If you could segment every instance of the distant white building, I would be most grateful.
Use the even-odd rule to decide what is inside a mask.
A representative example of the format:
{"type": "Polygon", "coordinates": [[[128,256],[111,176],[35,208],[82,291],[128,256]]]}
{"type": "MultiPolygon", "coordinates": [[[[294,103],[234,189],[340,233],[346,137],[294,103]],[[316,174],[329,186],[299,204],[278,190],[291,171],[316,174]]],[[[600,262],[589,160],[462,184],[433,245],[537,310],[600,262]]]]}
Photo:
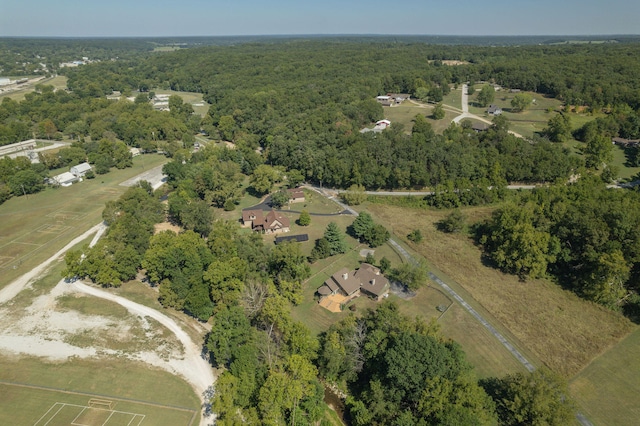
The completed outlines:
{"type": "Polygon", "coordinates": [[[369,132],[380,133],[391,125],[390,121],[386,119],[376,121],[376,125],[372,128],[365,128],[361,130],[360,129],[360,133],[367,133],[369,132]]]}
{"type": "Polygon", "coordinates": [[[1,77],[0,78],[0,86],[3,86],[11,84],[11,80],[9,78],[1,77]]]}
{"type": "Polygon", "coordinates": [[[70,172],[65,172],[61,174],[53,177],[53,181],[55,181],[58,185],[66,187],[70,186],[79,179],[77,176],[70,172]]]}
{"type": "Polygon", "coordinates": [[[83,177],[86,173],[87,172],[92,169],[91,165],[89,163],[85,162],[77,165],[70,168],[70,173],[74,175],[74,176],[78,178],[83,177]]]}

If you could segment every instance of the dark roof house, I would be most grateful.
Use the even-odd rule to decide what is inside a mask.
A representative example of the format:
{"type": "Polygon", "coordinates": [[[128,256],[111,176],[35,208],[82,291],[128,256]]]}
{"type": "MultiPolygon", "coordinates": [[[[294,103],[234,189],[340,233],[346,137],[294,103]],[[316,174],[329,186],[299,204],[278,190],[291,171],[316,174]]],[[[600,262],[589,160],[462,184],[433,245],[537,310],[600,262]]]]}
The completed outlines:
{"type": "Polygon", "coordinates": [[[487,110],[487,113],[491,115],[498,115],[502,114],[502,109],[498,106],[494,104],[491,104],[487,110]]]}

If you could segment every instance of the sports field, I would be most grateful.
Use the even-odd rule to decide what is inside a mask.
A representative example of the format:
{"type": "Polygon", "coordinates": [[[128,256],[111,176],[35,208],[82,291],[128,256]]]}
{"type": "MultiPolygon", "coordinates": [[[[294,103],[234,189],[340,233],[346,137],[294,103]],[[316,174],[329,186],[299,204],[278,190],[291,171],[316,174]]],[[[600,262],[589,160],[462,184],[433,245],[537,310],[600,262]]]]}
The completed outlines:
{"type": "Polygon", "coordinates": [[[107,200],[114,200],[127,189],[119,183],[167,161],[166,157],[159,155],[146,155],[133,158],[134,167],[122,170],[114,169],[106,175],[100,175],[93,179],[77,183],[69,187],[48,188],[39,193],[26,196],[14,197],[0,205],[0,288],[44,261],[71,240],[101,221],[101,214],[107,200]]]}
{"type": "Polygon", "coordinates": [[[0,424],[7,425],[45,426],[140,426],[147,425],[188,426],[197,423],[197,411],[191,408],[175,407],[147,402],[122,399],[105,395],[99,395],[0,381],[0,424]]]}

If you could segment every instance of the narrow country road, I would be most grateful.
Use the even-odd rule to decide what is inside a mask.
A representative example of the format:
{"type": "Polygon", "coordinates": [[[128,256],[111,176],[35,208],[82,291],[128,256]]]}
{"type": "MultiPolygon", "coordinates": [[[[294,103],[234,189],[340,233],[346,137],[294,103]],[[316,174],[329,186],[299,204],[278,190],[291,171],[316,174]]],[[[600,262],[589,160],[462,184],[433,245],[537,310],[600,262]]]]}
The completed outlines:
{"type": "MultiPolygon", "coordinates": [[[[153,318],[174,334],[182,344],[184,351],[184,358],[180,360],[174,360],[170,362],[174,374],[180,375],[192,385],[201,399],[203,404],[209,404],[204,399],[203,395],[215,380],[212,369],[207,360],[202,357],[202,348],[193,342],[187,333],[172,319],[152,308],[137,303],[123,297],[118,296],[80,281],[69,284],[61,283],[72,287],[75,291],[114,302],[122,306],[135,315],[153,318]]],[[[205,417],[206,411],[203,410],[200,426],[208,425],[211,418],[205,417]]]]}
{"type": "MultiPolygon", "coordinates": [[[[492,121],[469,112],[468,99],[468,94],[467,92],[468,88],[467,84],[462,84],[462,93],[461,97],[462,105],[462,114],[456,117],[451,121],[458,123],[466,118],[478,120],[483,122],[487,124],[492,124],[492,121]]],[[[509,130],[508,132],[516,137],[524,139],[522,135],[513,131],[509,130]]]]}

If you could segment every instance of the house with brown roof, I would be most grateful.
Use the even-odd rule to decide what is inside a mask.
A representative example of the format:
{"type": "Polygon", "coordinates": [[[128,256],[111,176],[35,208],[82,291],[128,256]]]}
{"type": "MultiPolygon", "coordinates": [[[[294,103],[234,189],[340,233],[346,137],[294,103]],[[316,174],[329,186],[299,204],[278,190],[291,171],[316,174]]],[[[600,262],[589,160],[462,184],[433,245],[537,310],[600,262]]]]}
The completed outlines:
{"type": "Polygon", "coordinates": [[[262,210],[242,210],[242,227],[249,227],[254,231],[270,234],[285,233],[290,231],[290,220],[285,216],[272,210],[265,215],[262,210]]]}
{"type": "Polygon", "coordinates": [[[304,192],[302,188],[290,188],[292,189],[287,189],[287,191],[289,195],[289,203],[296,203],[305,202],[305,196],[304,192]]]}
{"type": "Polygon", "coordinates": [[[379,268],[363,262],[358,270],[350,271],[345,267],[335,273],[331,278],[327,279],[321,287],[316,292],[323,297],[335,294],[340,294],[348,298],[352,298],[358,296],[362,293],[379,301],[384,295],[388,293],[389,285],[388,279],[381,274],[379,268]]]}

